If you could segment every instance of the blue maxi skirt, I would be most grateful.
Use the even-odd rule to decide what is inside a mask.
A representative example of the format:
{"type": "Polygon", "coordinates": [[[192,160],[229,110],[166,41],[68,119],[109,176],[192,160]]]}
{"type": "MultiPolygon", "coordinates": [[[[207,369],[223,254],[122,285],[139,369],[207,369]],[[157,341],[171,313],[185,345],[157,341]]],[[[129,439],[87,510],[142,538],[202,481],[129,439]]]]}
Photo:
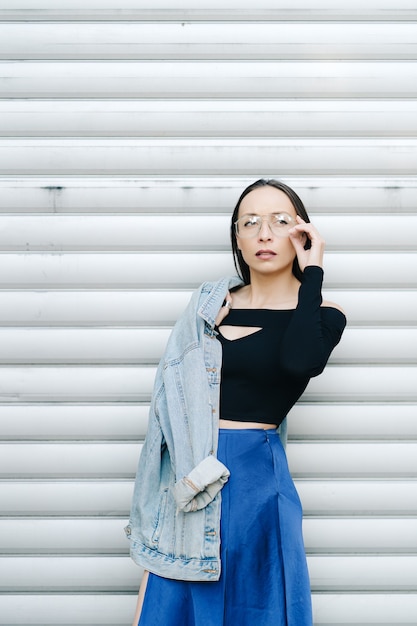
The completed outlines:
{"type": "Polygon", "coordinates": [[[289,471],[285,452],[276,430],[250,429],[220,429],[218,457],[229,469],[232,474],[222,490],[221,527],[221,577],[217,582],[198,582],[180,581],[149,575],[139,626],[312,626],[311,595],[302,532],[302,510],[299,498],[289,471]]]}

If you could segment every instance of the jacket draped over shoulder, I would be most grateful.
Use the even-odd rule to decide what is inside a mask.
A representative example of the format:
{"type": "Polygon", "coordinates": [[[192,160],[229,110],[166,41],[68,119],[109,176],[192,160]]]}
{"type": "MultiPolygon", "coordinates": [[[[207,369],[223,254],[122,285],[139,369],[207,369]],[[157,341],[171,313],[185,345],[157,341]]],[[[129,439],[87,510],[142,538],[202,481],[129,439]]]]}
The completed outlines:
{"type": "Polygon", "coordinates": [[[131,557],[142,567],[159,575],[180,580],[217,580],[220,575],[220,490],[229,477],[229,471],[217,458],[220,377],[222,356],[220,342],[216,340],[215,321],[228,290],[240,284],[240,278],[232,277],[213,283],[204,283],[193,295],[185,311],[174,327],[157,370],[151,403],[147,435],[140,457],[136,478],[129,524],[125,530],[131,542],[131,557]]]}

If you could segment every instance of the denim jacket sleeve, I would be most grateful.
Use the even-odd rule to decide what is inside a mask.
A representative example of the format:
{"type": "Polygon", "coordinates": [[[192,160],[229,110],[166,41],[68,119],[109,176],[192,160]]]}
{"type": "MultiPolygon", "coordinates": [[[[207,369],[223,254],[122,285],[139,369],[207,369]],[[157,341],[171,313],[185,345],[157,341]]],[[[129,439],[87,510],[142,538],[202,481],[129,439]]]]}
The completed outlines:
{"type": "Polygon", "coordinates": [[[210,503],[228,480],[230,473],[226,466],[212,455],[209,455],[198,464],[189,474],[178,481],[175,485],[173,491],[176,502],[179,510],[186,512],[195,511],[205,507],[210,503]]]}
{"type": "Polygon", "coordinates": [[[202,302],[213,296],[213,310],[220,308],[223,299],[227,291],[228,283],[218,289],[214,300],[212,285],[203,284],[198,291],[194,293],[188,306],[174,328],[158,371],[150,418],[156,418],[159,423],[170,457],[175,480],[172,490],[178,510],[186,512],[196,511],[207,506],[214,498],[229,478],[229,470],[216,458],[217,446],[217,423],[221,362],[221,346],[214,336],[206,336],[207,324],[198,314],[202,302]]]}

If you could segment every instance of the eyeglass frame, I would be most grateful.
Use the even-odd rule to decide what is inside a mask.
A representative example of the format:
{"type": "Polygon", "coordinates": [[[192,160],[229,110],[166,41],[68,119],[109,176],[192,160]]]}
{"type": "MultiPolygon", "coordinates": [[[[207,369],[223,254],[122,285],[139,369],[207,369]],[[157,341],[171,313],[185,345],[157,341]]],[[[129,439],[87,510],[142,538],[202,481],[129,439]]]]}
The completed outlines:
{"type": "Polygon", "coordinates": [[[296,223],[295,219],[292,216],[285,212],[280,212],[278,213],[274,213],[262,216],[254,214],[247,214],[243,215],[234,222],[234,227],[236,236],[245,239],[249,239],[257,236],[261,230],[263,223],[265,217],[268,221],[268,226],[271,232],[275,235],[279,237],[284,237],[287,235],[282,235],[274,231],[272,227],[273,225],[270,218],[275,218],[281,216],[285,216],[289,218],[290,224],[288,224],[288,228],[292,228],[296,223]],[[256,218],[258,221],[258,226],[257,230],[252,233],[254,234],[243,235],[238,232],[238,224],[244,217],[249,218],[256,218]]]}

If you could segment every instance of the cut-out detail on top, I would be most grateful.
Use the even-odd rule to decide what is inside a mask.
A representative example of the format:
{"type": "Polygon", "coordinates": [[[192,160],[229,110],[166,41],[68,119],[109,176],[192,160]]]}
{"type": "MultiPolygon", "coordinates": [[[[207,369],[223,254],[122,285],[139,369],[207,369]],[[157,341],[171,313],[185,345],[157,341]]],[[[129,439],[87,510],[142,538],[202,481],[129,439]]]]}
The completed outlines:
{"type": "Polygon", "coordinates": [[[248,337],[263,330],[263,327],[258,327],[238,326],[232,325],[222,324],[219,331],[223,338],[229,341],[234,341],[248,337]]]}

